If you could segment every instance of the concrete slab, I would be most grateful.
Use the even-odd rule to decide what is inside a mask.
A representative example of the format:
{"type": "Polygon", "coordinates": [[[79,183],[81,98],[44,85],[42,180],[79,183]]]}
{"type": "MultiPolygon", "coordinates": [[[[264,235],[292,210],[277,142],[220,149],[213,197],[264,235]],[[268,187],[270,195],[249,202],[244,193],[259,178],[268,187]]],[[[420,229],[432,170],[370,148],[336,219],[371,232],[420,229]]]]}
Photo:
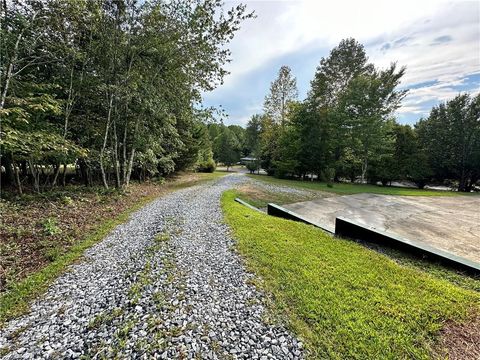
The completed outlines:
{"type": "Polygon", "coordinates": [[[300,215],[304,218],[333,232],[335,228],[335,217],[342,217],[381,231],[419,242],[475,262],[480,264],[480,196],[430,197],[415,196],[409,197],[368,194],[356,194],[354,195],[340,196],[285,205],[283,207],[300,215]]]}

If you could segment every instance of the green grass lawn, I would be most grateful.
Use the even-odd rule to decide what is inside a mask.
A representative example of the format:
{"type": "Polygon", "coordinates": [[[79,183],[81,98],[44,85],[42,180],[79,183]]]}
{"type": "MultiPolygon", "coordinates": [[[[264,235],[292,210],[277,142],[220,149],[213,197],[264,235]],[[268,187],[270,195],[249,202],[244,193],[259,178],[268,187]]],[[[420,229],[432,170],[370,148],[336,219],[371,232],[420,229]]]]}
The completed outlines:
{"type": "Polygon", "coordinates": [[[431,358],[438,339],[439,332],[447,321],[468,322],[480,308],[480,293],[457,286],[417,269],[400,265],[389,258],[354,242],[331,237],[319,229],[304,224],[268,216],[249,209],[233,201],[237,195],[235,191],[228,191],[223,196],[222,203],[227,223],[231,226],[238,241],[238,249],[245,259],[248,267],[262,278],[261,286],[273,296],[276,312],[287,318],[290,326],[305,342],[312,358],[326,359],[426,359],[431,358]]]}
{"type": "Polygon", "coordinates": [[[284,179],[280,179],[264,175],[256,175],[248,174],[248,176],[254,179],[270,183],[305,189],[330,192],[342,195],[345,195],[361,193],[369,193],[389,195],[416,196],[448,196],[469,195],[471,194],[451,191],[446,191],[430,190],[383,186],[364,184],[334,183],[332,187],[328,187],[326,183],[318,182],[284,179]]]}

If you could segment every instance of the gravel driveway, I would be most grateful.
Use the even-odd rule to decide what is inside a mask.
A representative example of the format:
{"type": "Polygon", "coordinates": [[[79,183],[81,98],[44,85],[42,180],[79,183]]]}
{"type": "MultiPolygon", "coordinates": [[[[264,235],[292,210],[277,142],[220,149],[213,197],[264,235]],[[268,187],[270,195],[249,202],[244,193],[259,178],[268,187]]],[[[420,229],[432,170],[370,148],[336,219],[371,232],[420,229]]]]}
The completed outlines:
{"type": "Polygon", "coordinates": [[[180,190],[156,200],[131,216],[128,222],[119,226],[104,240],[87,251],[83,260],[57,279],[43,298],[33,304],[30,314],[10,322],[0,333],[0,352],[5,359],[34,358],[149,358],[290,359],[303,358],[302,345],[281,326],[270,320],[264,306],[264,297],[252,284],[252,275],[247,273],[239,257],[232,249],[234,243],[222,218],[220,199],[222,192],[248,180],[243,175],[236,174],[223,177],[215,182],[180,190]]]}

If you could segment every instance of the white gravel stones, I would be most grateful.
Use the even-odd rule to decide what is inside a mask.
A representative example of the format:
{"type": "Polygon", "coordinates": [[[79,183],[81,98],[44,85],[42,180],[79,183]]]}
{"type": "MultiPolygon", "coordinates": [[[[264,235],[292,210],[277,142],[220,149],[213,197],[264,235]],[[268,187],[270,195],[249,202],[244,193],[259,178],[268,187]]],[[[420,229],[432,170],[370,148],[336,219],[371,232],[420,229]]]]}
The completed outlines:
{"type": "Polygon", "coordinates": [[[247,180],[243,175],[228,175],[213,183],[187,188],[156,200],[134,214],[128,222],[118,227],[104,240],[87,251],[84,260],[57,279],[43,298],[34,303],[28,315],[9,322],[0,334],[0,353],[7,359],[62,358],[113,358],[170,359],[174,358],[237,359],[297,359],[303,357],[302,345],[280,325],[268,322],[261,292],[251,285],[252,274],[247,273],[239,257],[232,249],[233,241],[223,220],[220,205],[221,192],[247,180]]]}

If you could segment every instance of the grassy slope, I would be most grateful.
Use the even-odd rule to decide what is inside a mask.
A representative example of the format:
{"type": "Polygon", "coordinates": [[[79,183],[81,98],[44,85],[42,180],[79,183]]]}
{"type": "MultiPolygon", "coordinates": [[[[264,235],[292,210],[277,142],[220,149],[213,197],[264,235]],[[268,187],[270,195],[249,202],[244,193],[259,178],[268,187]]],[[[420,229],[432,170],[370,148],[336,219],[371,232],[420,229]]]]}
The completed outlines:
{"type": "MultiPolygon", "coordinates": [[[[139,197],[129,208],[112,219],[105,220],[67,250],[68,251],[37,271],[31,274],[22,280],[10,285],[8,290],[4,293],[0,295],[0,326],[6,321],[24,313],[29,309],[29,305],[32,300],[44,293],[50,284],[70,265],[79,259],[85,250],[103,239],[112,230],[118,225],[125,222],[129,219],[130,214],[144,206],[149,202],[155,199],[157,196],[139,197]]],[[[207,174],[196,174],[194,178],[186,181],[172,182],[163,185],[165,193],[187,187],[196,185],[203,182],[213,180],[226,174],[218,172],[207,174]]]]}
{"type": "Polygon", "coordinates": [[[469,194],[450,191],[445,191],[429,190],[394,187],[386,187],[367,184],[360,184],[338,183],[333,184],[333,187],[328,187],[326,183],[296,180],[278,179],[270,176],[262,175],[257,175],[247,174],[251,178],[275,184],[288,186],[312,190],[331,192],[342,195],[345,195],[361,193],[369,193],[389,195],[416,196],[448,196],[469,195],[469,194]]]}
{"type": "Polygon", "coordinates": [[[235,191],[225,192],[222,202],[227,222],[233,229],[238,242],[239,251],[243,254],[249,267],[263,279],[263,286],[273,295],[279,312],[288,315],[290,325],[305,340],[313,358],[325,358],[342,359],[346,358],[367,359],[429,358],[435,338],[446,320],[462,321],[480,309],[480,297],[478,293],[461,288],[417,270],[400,266],[388,258],[351,241],[336,239],[311,226],[260,214],[234,202],[235,191]]]}

